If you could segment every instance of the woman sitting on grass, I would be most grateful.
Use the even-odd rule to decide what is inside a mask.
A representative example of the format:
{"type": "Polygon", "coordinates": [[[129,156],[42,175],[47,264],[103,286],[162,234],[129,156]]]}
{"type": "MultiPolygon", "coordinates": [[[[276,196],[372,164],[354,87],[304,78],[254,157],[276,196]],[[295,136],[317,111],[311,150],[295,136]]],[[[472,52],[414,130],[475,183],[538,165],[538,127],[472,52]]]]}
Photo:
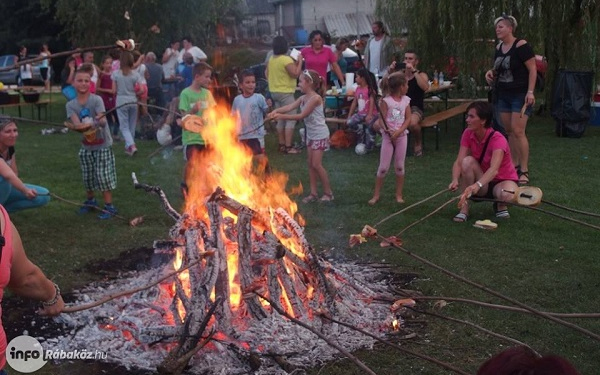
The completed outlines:
{"type": "MultiPolygon", "coordinates": [[[[450,191],[462,190],[466,197],[475,196],[507,202],[513,198],[511,192],[516,191],[518,178],[516,171],[513,165],[509,147],[505,137],[491,127],[493,112],[493,108],[491,104],[481,101],[477,101],[468,106],[466,120],[467,127],[461,137],[459,153],[452,169],[452,181],[449,186],[450,191]]],[[[469,201],[467,200],[462,206],[459,213],[452,219],[456,222],[467,222],[469,211],[469,201]]],[[[494,203],[495,214],[497,218],[509,218],[506,204],[494,203]]]]}
{"type": "Polygon", "coordinates": [[[10,117],[0,117],[0,204],[4,206],[9,213],[24,209],[42,206],[48,203],[50,199],[48,190],[42,187],[28,184],[24,184],[18,176],[18,171],[15,153],[15,146],[18,135],[18,131],[16,123],[10,117]]]}

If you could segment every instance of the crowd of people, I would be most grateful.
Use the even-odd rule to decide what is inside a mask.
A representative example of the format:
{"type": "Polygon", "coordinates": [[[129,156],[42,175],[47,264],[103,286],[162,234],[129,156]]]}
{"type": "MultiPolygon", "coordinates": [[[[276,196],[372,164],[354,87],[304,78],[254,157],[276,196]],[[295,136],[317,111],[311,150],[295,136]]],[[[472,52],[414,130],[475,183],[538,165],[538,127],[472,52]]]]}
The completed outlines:
{"type": "MultiPolygon", "coordinates": [[[[116,168],[112,140],[120,135],[124,141],[124,152],[130,156],[136,155],[135,133],[140,111],[146,111],[148,107],[131,104],[151,99],[159,108],[174,99],[181,115],[194,115],[181,122],[184,157],[187,162],[211,147],[198,130],[207,123],[206,111],[217,104],[210,90],[214,73],[206,54],[187,37],[181,41],[172,41],[157,63],[157,55],[115,50],[103,57],[99,66],[95,66],[93,53],[75,54],[67,59],[61,75],[61,88],[67,100],[66,115],[73,129],[82,133],[79,158],[86,197],[78,212],[83,214],[99,208],[96,193],[101,193],[104,205],[98,217],[107,220],[118,213],[111,196],[116,186],[116,168]]],[[[493,199],[496,218],[509,218],[507,206],[518,186],[529,182],[529,152],[525,129],[534,104],[535,66],[533,51],[527,42],[514,36],[517,24],[515,17],[503,15],[494,21],[498,42],[492,68],[486,74],[486,79],[495,92],[492,103],[477,101],[468,106],[466,113],[466,128],[462,135],[458,153],[452,168],[449,189],[467,195],[493,199]]],[[[241,72],[240,93],[232,102],[232,113],[238,113],[239,140],[250,149],[256,160],[268,172],[268,162],[264,155],[264,119],[276,121],[279,151],[288,154],[301,153],[292,144],[297,121],[304,121],[310,191],[302,200],[303,204],[334,201],[334,192],[322,160],[330,145],[330,136],[324,113],[324,95],[329,78],[345,85],[342,53],[350,43],[342,38],[333,49],[325,45],[323,32],[315,29],[309,36],[310,44],[293,57],[288,56],[288,42],[280,36],[273,39],[273,53],[267,62],[266,74],[269,84],[269,98],[255,92],[256,78],[252,71],[241,72]],[[302,94],[295,99],[296,85],[302,94]]],[[[381,21],[372,24],[373,35],[362,48],[364,66],[356,72],[356,87],[347,122],[349,127],[357,131],[371,150],[375,146],[375,134],[381,134],[380,158],[370,205],[380,202],[383,182],[393,160],[396,180],[395,201],[404,204],[405,159],[408,147],[408,132],[414,134],[414,156],[423,156],[419,123],[425,117],[424,98],[429,88],[429,76],[418,68],[420,59],[416,51],[408,49],[398,54],[381,21]]],[[[0,300],[5,287],[9,286],[19,294],[44,301],[44,314],[59,314],[63,304],[58,286],[49,281],[26,257],[16,230],[10,222],[7,212],[44,205],[50,200],[48,189],[23,183],[18,176],[15,148],[18,131],[14,120],[0,118],[0,205],[0,223],[4,240],[0,261],[0,300]]],[[[503,365],[497,359],[485,362],[478,374],[497,373],[503,365]]],[[[453,218],[454,222],[466,222],[469,215],[468,199],[453,218]]],[[[5,365],[6,336],[0,330],[0,369],[5,365]]],[[[189,162],[184,172],[183,189],[188,189],[189,162]]],[[[21,79],[27,79],[27,64],[22,66],[21,79]]],[[[520,354],[531,357],[530,353],[512,352],[501,357],[520,354]]],[[[51,56],[46,44],[41,53],[51,56]]],[[[530,362],[535,366],[542,362],[534,358],[530,362]]]]}

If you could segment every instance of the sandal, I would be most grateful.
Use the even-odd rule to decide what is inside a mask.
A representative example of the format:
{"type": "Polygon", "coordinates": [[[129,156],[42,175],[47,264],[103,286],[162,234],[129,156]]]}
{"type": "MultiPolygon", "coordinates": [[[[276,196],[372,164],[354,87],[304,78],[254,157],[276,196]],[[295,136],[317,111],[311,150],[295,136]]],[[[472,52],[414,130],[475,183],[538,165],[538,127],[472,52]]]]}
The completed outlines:
{"type": "Polygon", "coordinates": [[[298,154],[302,152],[296,148],[292,146],[288,146],[290,147],[284,147],[286,148],[285,151],[286,154],[298,154]]]}
{"type": "Polygon", "coordinates": [[[279,144],[278,149],[279,152],[284,153],[286,152],[286,148],[285,144],[279,144]]]}
{"type": "Polygon", "coordinates": [[[518,183],[520,186],[523,185],[527,185],[529,182],[529,175],[528,171],[524,171],[520,170],[519,172],[518,170],[518,176],[519,178],[518,183]]]}
{"type": "Polygon", "coordinates": [[[495,214],[496,218],[499,218],[506,219],[510,218],[510,215],[507,209],[500,209],[498,208],[498,204],[496,201],[493,205],[493,207],[495,214]]]}
{"type": "Polygon", "coordinates": [[[468,219],[468,215],[462,212],[460,212],[454,216],[452,220],[455,222],[460,223],[466,222],[468,219]]]}
{"type": "Polygon", "coordinates": [[[324,193],[322,197],[318,200],[321,202],[330,202],[334,200],[334,197],[332,193],[329,194],[325,193],[324,193]]]}
{"type": "Polygon", "coordinates": [[[317,195],[313,194],[310,194],[302,199],[302,202],[306,204],[308,203],[315,202],[319,199],[317,195]]]}
{"type": "Polygon", "coordinates": [[[415,149],[414,152],[414,156],[417,157],[422,157],[423,155],[423,149],[421,148],[417,149],[419,150],[415,149]]]}

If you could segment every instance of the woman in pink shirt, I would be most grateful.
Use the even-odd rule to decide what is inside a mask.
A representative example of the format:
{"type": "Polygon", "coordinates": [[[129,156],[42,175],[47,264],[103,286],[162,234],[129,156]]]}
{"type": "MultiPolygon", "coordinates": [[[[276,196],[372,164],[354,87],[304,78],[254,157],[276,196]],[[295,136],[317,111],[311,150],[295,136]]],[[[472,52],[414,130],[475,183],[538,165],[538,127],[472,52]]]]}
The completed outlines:
{"type": "MultiPolygon", "coordinates": [[[[57,285],[47,278],[41,270],[28,259],[24,251],[21,239],[17,230],[12,223],[4,207],[0,206],[0,237],[2,241],[0,248],[0,303],[6,286],[15,294],[43,302],[39,314],[52,316],[60,314],[64,307],[64,303],[57,285]]],[[[0,307],[0,373],[2,373],[6,362],[7,339],[2,324],[1,318],[2,312],[0,307]]]]}
{"type": "Polygon", "coordinates": [[[323,33],[319,30],[315,30],[310,33],[309,37],[311,45],[302,49],[301,51],[305,64],[305,70],[315,70],[323,79],[324,85],[326,81],[328,64],[331,64],[332,71],[335,73],[342,85],[345,85],[345,78],[337,62],[337,55],[328,47],[324,47],[324,42],[323,33]]]}
{"type": "MultiPolygon", "coordinates": [[[[449,186],[450,191],[463,190],[463,195],[467,197],[472,195],[504,202],[512,201],[513,196],[510,192],[516,192],[518,177],[512,162],[509,146],[505,137],[491,127],[493,112],[493,108],[491,104],[481,101],[477,101],[468,106],[466,120],[467,127],[461,138],[459,153],[452,169],[452,181],[449,186]]],[[[460,208],[460,212],[452,219],[456,222],[467,222],[469,211],[469,201],[467,200],[460,208]]],[[[509,218],[506,204],[494,203],[495,214],[497,218],[509,218]]]]}

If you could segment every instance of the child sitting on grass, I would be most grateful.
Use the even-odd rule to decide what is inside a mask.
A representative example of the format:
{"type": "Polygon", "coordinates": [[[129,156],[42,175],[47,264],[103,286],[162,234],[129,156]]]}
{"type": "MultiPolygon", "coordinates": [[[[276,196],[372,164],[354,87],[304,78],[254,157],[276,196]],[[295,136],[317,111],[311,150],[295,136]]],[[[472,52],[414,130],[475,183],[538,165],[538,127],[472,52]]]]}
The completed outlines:
{"type": "Polygon", "coordinates": [[[117,210],[112,201],[112,192],[116,187],[117,178],[114,154],[112,150],[112,142],[111,133],[104,116],[105,108],[102,100],[99,96],[90,93],[91,75],[86,71],[78,69],[75,74],[73,85],[77,93],[77,97],[66,104],[66,112],[74,127],[83,133],[81,148],[79,152],[79,158],[82,171],[84,186],[86,190],[86,200],[80,208],[79,213],[83,214],[89,212],[98,206],[94,193],[96,191],[102,191],[104,202],[104,211],[97,216],[101,219],[108,219],[117,214],[117,210]]]}
{"type": "Polygon", "coordinates": [[[377,120],[378,116],[375,106],[375,97],[378,91],[376,83],[375,76],[365,68],[361,68],[356,73],[356,81],[358,86],[354,94],[354,98],[349,110],[349,117],[347,121],[348,128],[356,132],[358,143],[364,143],[367,150],[372,150],[375,145],[375,132],[372,127],[377,120]],[[358,110],[356,114],[354,110],[358,110]]]}

